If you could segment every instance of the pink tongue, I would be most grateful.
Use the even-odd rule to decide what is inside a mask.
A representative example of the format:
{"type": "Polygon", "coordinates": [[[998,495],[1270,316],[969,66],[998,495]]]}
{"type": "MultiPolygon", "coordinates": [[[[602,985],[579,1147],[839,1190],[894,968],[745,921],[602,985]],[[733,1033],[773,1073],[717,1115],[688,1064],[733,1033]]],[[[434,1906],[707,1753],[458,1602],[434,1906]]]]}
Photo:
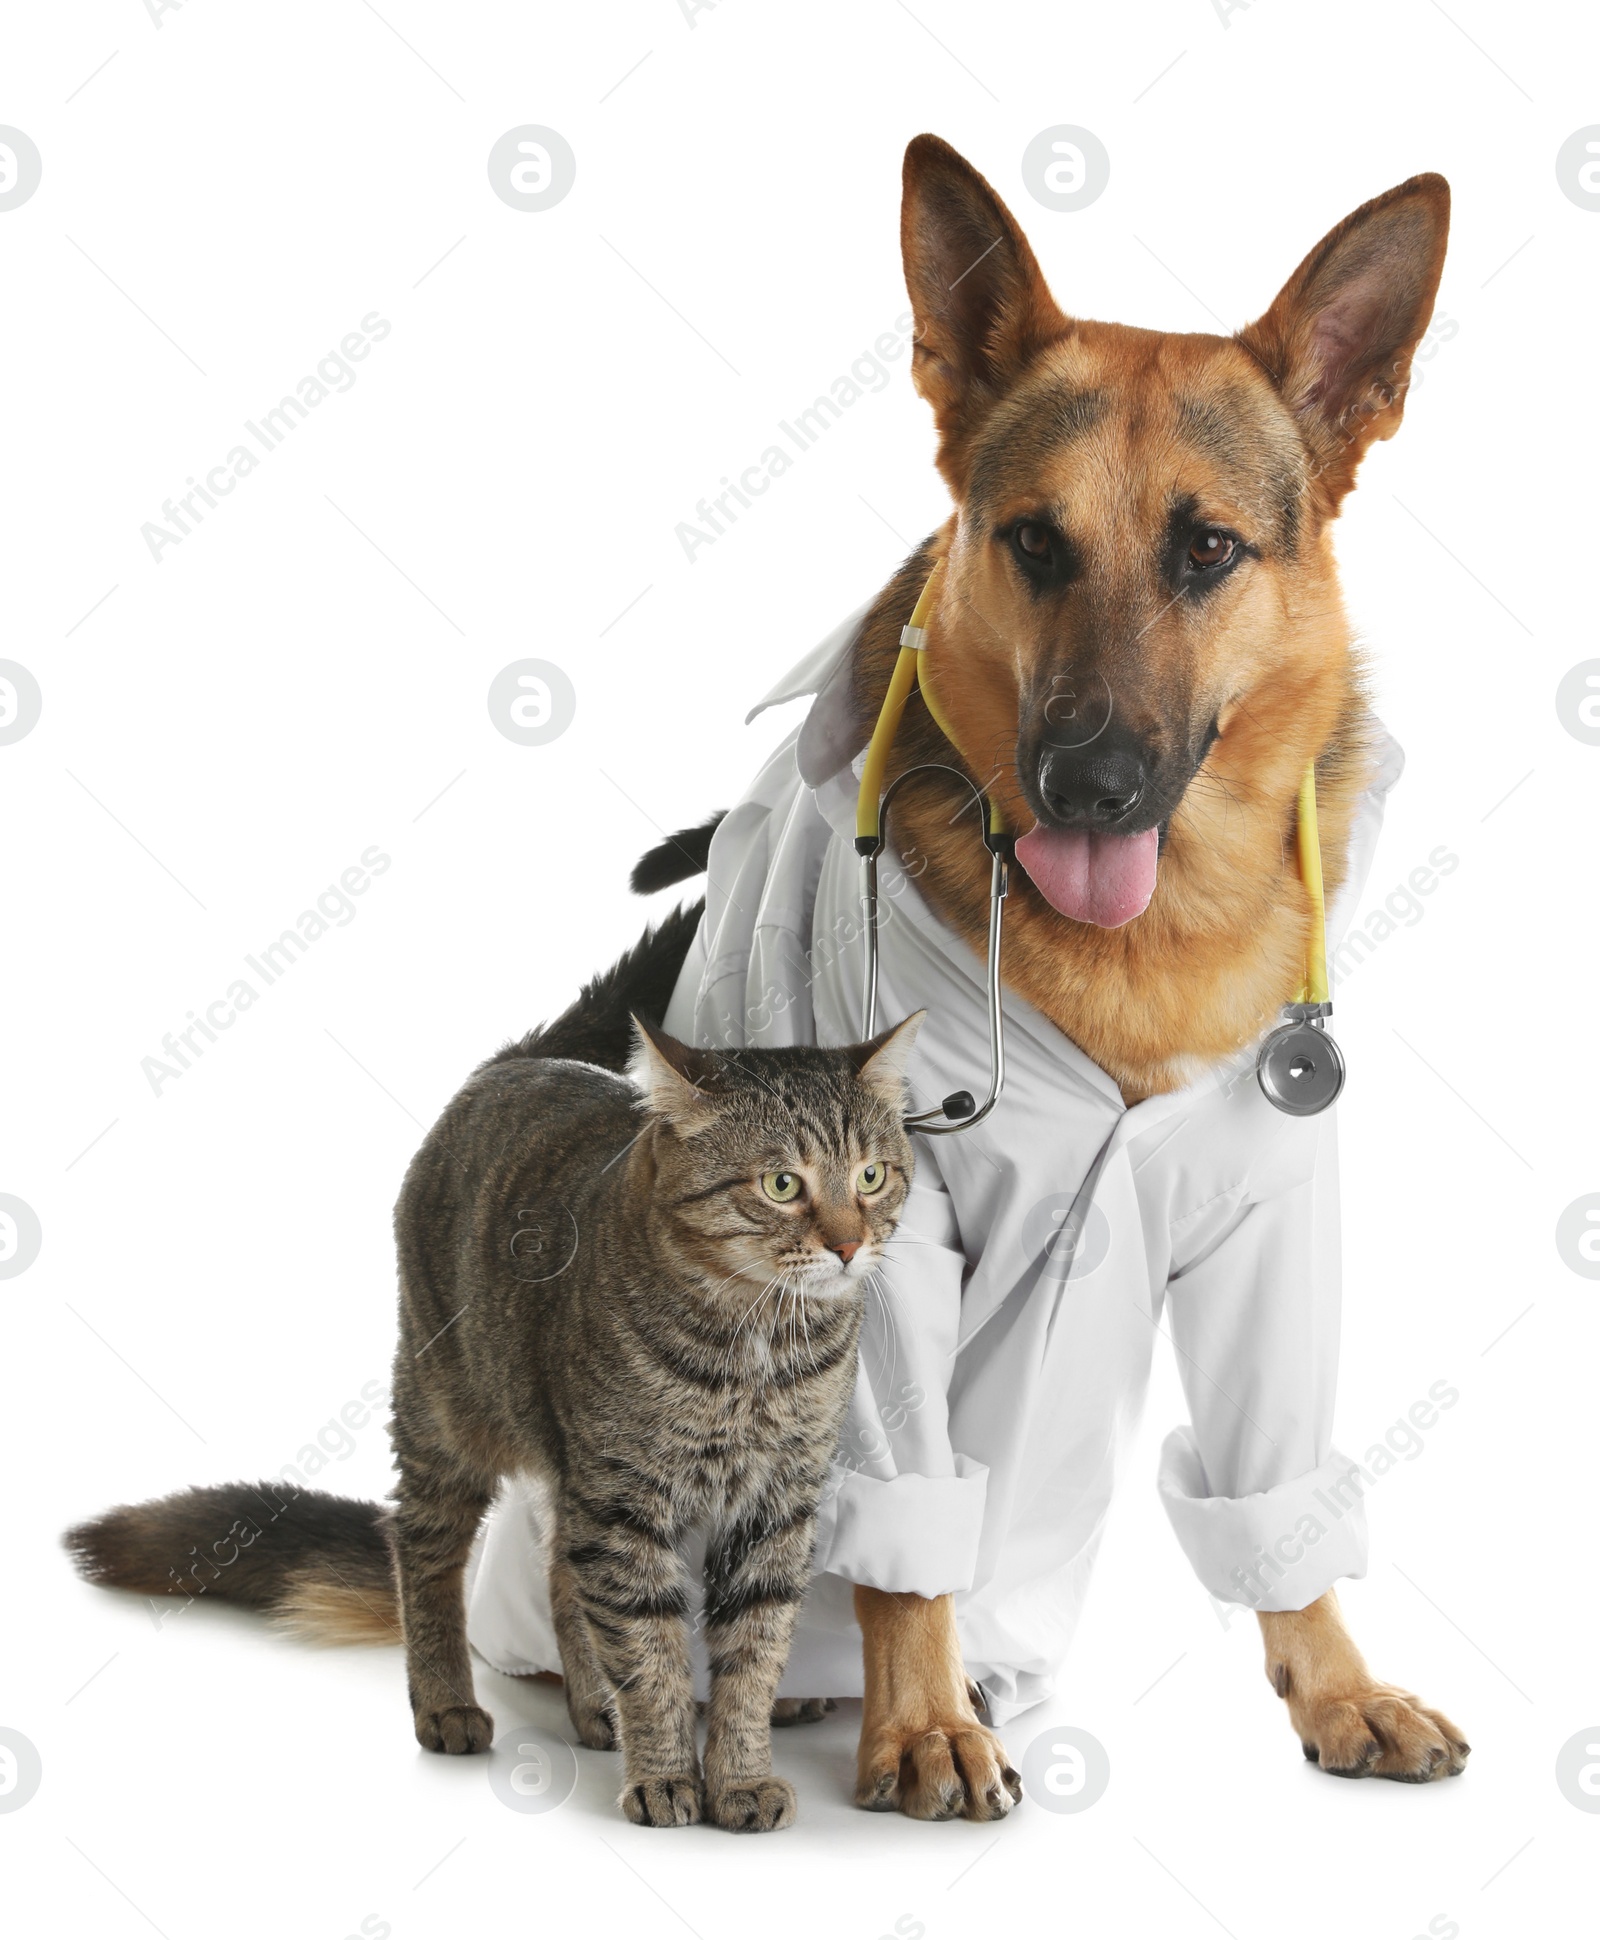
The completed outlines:
{"type": "Polygon", "coordinates": [[[1038,826],[1016,842],[1016,856],[1041,894],[1062,915],[1107,928],[1118,927],[1140,914],[1150,902],[1156,881],[1159,830],[1124,836],[1048,830],[1038,826]]]}

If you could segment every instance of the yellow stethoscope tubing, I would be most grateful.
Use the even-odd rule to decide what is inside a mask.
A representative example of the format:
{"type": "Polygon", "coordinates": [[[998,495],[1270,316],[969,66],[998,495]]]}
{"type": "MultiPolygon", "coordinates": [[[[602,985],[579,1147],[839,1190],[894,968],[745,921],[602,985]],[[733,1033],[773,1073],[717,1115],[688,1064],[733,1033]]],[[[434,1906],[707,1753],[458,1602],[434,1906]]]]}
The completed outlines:
{"type": "MultiPolygon", "coordinates": [[[[924,653],[928,623],[943,567],[943,560],[936,563],[923,587],[908,624],[902,629],[900,649],[866,754],[858,793],[856,825],[858,839],[880,839],[885,772],[902,717],[914,686],[919,691],[933,721],[957,755],[962,754],[959,741],[932,688],[924,653]]],[[[987,829],[992,836],[1006,834],[1005,819],[993,795],[986,795],[987,829]]]]}
{"type": "Polygon", "coordinates": [[[1297,843],[1300,871],[1311,909],[1306,968],[1299,999],[1303,1003],[1322,1005],[1330,1003],[1326,955],[1326,913],[1317,807],[1315,761],[1308,760],[1300,784],[1298,799],[1297,843]]]}
{"type": "MultiPolygon", "coordinates": [[[[909,623],[902,630],[900,649],[864,759],[857,804],[856,823],[858,839],[881,842],[881,808],[886,770],[900,723],[914,686],[919,690],[930,715],[958,756],[961,745],[932,690],[924,655],[928,625],[945,562],[937,561],[921,591],[909,623]]],[[[1300,782],[1297,810],[1297,847],[1299,867],[1311,913],[1306,965],[1296,1002],[1323,1005],[1329,1002],[1326,951],[1326,912],[1317,810],[1315,760],[1308,760],[1300,782]]],[[[1005,820],[993,796],[986,796],[989,834],[1005,834],[1005,820]]]]}

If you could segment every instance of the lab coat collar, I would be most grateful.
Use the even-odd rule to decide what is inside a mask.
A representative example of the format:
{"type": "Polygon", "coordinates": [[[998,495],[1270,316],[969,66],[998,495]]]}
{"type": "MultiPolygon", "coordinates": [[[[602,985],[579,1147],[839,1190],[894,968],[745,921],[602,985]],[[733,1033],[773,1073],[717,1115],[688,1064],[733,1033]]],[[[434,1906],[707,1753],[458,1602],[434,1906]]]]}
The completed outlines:
{"type": "Polygon", "coordinates": [[[875,603],[875,596],[857,608],[791,667],[745,717],[747,726],[771,707],[821,692],[856,640],[862,624],[875,603]]]}

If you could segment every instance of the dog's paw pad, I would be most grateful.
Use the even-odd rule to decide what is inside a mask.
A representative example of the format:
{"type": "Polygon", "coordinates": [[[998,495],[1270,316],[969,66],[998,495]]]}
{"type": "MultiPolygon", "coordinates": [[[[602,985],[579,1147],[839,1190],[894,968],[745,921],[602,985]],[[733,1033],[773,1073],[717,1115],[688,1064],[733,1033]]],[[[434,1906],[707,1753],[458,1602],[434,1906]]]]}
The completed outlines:
{"type": "Polygon", "coordinates": [[[898,1809],[914,1818],[939,1821],[960,1816],[981,1822],[1005,1817],[1021,1797],[1021,1782],[996,1734],[972,1719],[953,1719],[948,1725],[902,1734],[881,1734],[870,1747],[864,1746],[855,1803],[870,1810],[898,1809]]]}
{"type": "Polygon", "coordinates": [[[1332,1775],[1355,1778],[1374,1776],[1405,1783],[1426,1783],[1462,1772],[1471,1749],[1449,1720],[1408,1694],[1389,1687],[1376,1685],[1349,1698],[1324,1701],[1309,1708],[1301,1719],[1303,1751],[1332,1775]]]}
{"type": "Polygon", "coordinates": [[[863,1809],[877,1811],[891,1811],[897,1809],[899,1802],[898,1765],[863,1776],[858,1782],[855,1793],[855,1803],[863,1809]]]}

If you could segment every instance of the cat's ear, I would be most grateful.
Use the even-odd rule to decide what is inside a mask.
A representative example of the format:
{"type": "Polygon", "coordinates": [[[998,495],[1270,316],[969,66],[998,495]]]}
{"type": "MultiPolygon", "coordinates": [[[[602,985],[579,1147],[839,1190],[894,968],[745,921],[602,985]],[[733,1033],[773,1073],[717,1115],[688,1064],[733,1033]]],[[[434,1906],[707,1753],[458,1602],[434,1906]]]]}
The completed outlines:
{"type": "Polygon", "coordinates": [[[878,1093],[897,1111],[903,1110],[905,1081],[910,1058],[919,1031],[927,1015],[926,1010],[918,1010],[901,1023],[852,1048],[858,1077],[878,1093]]]}
{"type": "Polygon", "coordinates": [[[635,1035],[635,1046],[628,1073],[645,1095],[651,1111],[685,1134],[700,1129],[715,1117],[715,1106],[700,1087],[714,1075],[716,1067],[709,1053],[682,1043],[663,1030],[631,1014],[635,1035]]]}

